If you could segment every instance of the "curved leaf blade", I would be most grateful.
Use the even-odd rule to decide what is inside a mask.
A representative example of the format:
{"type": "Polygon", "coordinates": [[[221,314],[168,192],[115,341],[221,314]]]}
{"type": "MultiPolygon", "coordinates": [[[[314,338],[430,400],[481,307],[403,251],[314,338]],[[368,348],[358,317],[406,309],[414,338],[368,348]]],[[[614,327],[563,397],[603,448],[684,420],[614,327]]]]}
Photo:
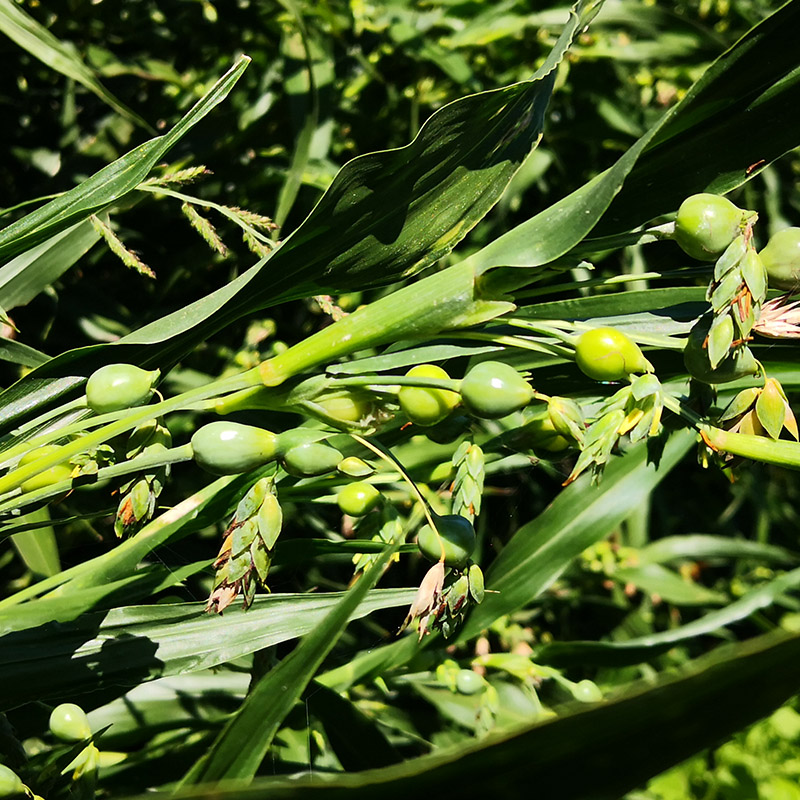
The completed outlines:
{"type": "Polygon", "coordinates": [[[487,594],[482,603],[473,610],[459,636],[463,640],[476,635],[500,616],[519,609],[547,589],[582,551],[603,538],[629,515],[683,457],[694,443],[696,436],[693,431],[680,430],[670,436],[657,463],[649,463],[647,441],[633,447],[621,457],[611,461],[599,485],[591,486],[588,475],[568,486],[540,516],[518,530],[486,573],[486,587],[496,593],[487,594]]]}

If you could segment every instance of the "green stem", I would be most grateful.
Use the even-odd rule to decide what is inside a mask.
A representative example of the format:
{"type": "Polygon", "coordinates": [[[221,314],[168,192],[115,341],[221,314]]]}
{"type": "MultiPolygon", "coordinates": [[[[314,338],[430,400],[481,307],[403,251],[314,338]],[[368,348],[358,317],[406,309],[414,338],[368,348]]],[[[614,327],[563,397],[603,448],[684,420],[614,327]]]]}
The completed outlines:
{"type": "Polygon", "coordinates": [[[404,339],[416,339],[437,334],[449,329],[469,326],[492,319],[513,309],[513,304],[505,301],[484,300],[476,295],[474,270],[471,265],[463,262],[405,287],[352,313],[260,365],[261,381],[267,386],[276,386],[295,376],[357,351],[404,339]]]}
{"type": "Polygon", "coordinates": [[[800,442],[783,440],[776,440],[766,437],[727,431],[708,425],[703,425],[700,429],[701,436],[708,446],[715,450],[723,451],[732,455],[800,471],[800,442]]]}
{"type": "Polygon", "coordinates": [[[468,340],[486,341],[506,347],[518,348],[565,358],[571,361],[574,357],[573,350],[565,348],[559,345],[534,340],[488,332],[465,331],[454,333],[448,333],[448,338],[468,340]]]}
{"type": "Polygon", "coordinates": [[[196,403],[212,397],[251,386],[258,373],[251,370],[189,391],[170,399],[146,406],[100,416],[49,433],[11,448],[4,454],[8,460],[39,446],[73,433],[83,431],[91,425],[102,424],[110,419],[116,419],[95,431],[63,445],[53,453],[42,457],[31,463],[13,470],[0,478],[0,496],[17,488],[28,479],[57,464],[68,460],[74,456],[92,449],[118,435],[134,428],[144,422],[171,412],[191,408],[196,403]]]}
{"type": "MultiPolygon", "coordinates": [[[[133,473],[151,471],[162,466],[191,460],[193,456],[192,446],[188,443],[184,445],[151,453],[144,453],[125,462],[100,469],[96,474],[96,482],[115,478],[133,473]]],[[[0,503],[0,514],[34,503],[40,502],[68,491],[75,487],[74,479],[70,478],[30,492],[11,498],[0,503]]]]}
{"type": "Polygon", "coordinates": [[[350,434],[354,440],[373,452],[384,461],[398,469],[406,483],[410,486],[413,492],[416,496],[422,507],[426,518],[432,529],[438,533],[438,530],[433,520],[432,514],[428,503],[418,487],[408,474],[403,466],[398,459],[389,452],[357,434],[350,434]]]}

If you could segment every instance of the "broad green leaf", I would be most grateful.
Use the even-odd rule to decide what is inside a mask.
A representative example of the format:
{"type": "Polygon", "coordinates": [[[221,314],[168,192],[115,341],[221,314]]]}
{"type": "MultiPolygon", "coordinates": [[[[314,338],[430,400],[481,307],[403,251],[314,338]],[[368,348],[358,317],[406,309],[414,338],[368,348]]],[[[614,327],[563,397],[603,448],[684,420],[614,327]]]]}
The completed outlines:
{"type": "Polygon", "coordinates": [[[676,106],[651,128],[611,167],[557,203],[499,237],[468,259],[480,273],[494,267],[534,267],[551,262],[577,245],[603,219],[598,234],[622,231],[640,226],[657,215],[674,211],[685,197],[699,191],[727,192],[744,182],[763,167],[800,143],[793,112],[800,101],[800,72],[796,68],[793,33],[800,21],[800,5],[791,1],[754,28],[713,63],[676,106]],[[624,183],[625,189],[612,205],[624,183]],[[645,153],[641,166],[636,164],[645,153]]]}
{"type": "MultiPolygon", "coordinates": [[[[182,786],[233,779],[248,782],[252,780],[267,752],[279,727],[341,635],[348,622],[368,597],[368,592],[380,578],[394,553],[401,542],[399,538],[386,547],[382,553],[300,643],[293,652],[261,678],[251,689],[241,708],[220,733],[205,757],[199,760],[183,780],[182,786]]],[[[395,599],[399,593],[407,601],[411,592],[395,592],[395,599]]]]}
{"type": "MultiPolygon", "coordinates": [[[[230,283],[185,308],[141,328],[118,343],[83,353],[70,353],[54,360],[35,377],[64,375],[79,369],[84,375],[106,361],[125,359],[144,365],[170,365],[214,332],[249,313],[287,300],[316,294],[385,285],[423,269],[447,254],[492,207],[540,137],[543,116],[551,94],[556,69],[575,36],[587,25],[599,8],[599,0],[581,0],[570,14],[561,36],[543,65],[530,80],[458,99],[435,112],[407,147],[357,157],[344,166],[306,220],[271,254],[230,283]]],[[[5,241],[0,233],[0,256],[5,241]]]]}
{"type": "Polygon", "coordinates": [[[0,637],[16,632],[37,629],[43,625],[54,623],[68,623],[79,618],[83,613],[114,607],[123,599],[128,602],[144,600],[165,589],[178,585],[188,577],[201,571],[209,569],[209,561],[205,560],[177,568],[168,568],[162,564],[152,564],[138,570],[132,575],[97,586],[74,591],[65,597],[53,596],[42,598],[16,606],[11,612],[3,612],[0,616],[0,637]]]}
{"type": "Polygon", "coordinates": [[[800,6],[792,0],[775,11],[714,62],[658,127],[656,135],[598,226],[597,233],[626,230],[658,215],[675,210],[688,195],[697,192],[727,193],[761,172],[767,165],[800,144],[793,112],[800,100],[800,73],[794,53],[794,32],[800,22],[800,6]]]}
{"type": "Polygon", "coordinates": [[[85,65],[73,47],[61,41],[11,0],[0,0],[0,30],[17,44],[47,66],[76,81],[91,91],[119,114],[150,130],[150,126],[138,115],[129,109],[102,85],[93,70],[85,65]]]}
{"type": "Polygon", "coordinates": [[[403,758],[390,743],[381,728],[351,701],[325,685],[316,681],[311,684],[306,694],[306,706],[309,713],[313,715],[322,722],[328,739],[340,762],[346,771],[358,771],[366,769],[377,768],[400,762],[403,758]]]}
{"type": "MultiPolygon", "coordinates": [[[[11,536],[12,543],[27,567],[37,576],[53,576],[60,572],[61,567],[58,549],[54,529],[50,526],[45,526],[38,530],[16,533],[11,536]]],[[[48,508],[43,508],[25,515],[19,521],[34,522],[46,522],[50,516],[48,508]]]]}
{"type": "Polygon", "coordinates": [[[565,715],[538,724],[502,730],[475,742],[464,742],[394,766],[355,774],[333,775],[319,772],[291,778],[260,779],[251,786],[207,787],[180,791],[172,797],[187,800],[216,797],[220,800],[253,800],[267,796],[272,800],[291,800],[308,797],[336,800],[380,797],[384,800],[406,800],[410,797],[499,797],[510,800],[528,800],[534,787],[538,796],[563,800],[616,800],[649,778],[773,711],[800,689],[800,675],[795,667],[800,656],[800,636],[768,635],[717,652],[658,684],[637,685],[594,707],[573,706],[565,715]],[[624,753],[624,768],[620,768],[620,753],[624,753]]]}
{"type": "Polygon", "coordinates": [[[0,337],[0,360],[16,364],[30,368],[35,368],[45,363],[49,360],[48,356],[35,349],[15,340],[0,337]]]}
{"type": "Polygon", "coordinates": [[[700,605],[725,603],[725,595],[708,589],[699,584],[686,580],[673,571],[659,564],[647,564],[639,566],[616,569],[612,577],[624,584],[631,584],[649,596],[657,596],[664,601],[678,605],[700,605]]]}
{"type": "Polygon", "coordinates": [[[0,305],[7,309],[25,305],[65,272],[99,240],[99,235],[89,221],[84,221],[60,232],[43,242],[25,251],[0,268],[0,305]]]}
{"type": "MultiPolygon", "coordinates": [[[[140,563],[150,552],[168,542],[174,537],[184,536],[228,516],[255,479],[251,473],[243,476],[227,476],[218,479],[151,521],[133,537],[120,543],[113,549],[95,558],[78,564],[38,583],[0,600],[0,630],[6,624],[12,624],[16,614],[15,605],[48,592],[46,598],[64,598],[86,589],[98,588],[135,573],[140,563]]],[[[43,611],[39,625],[48,621],[49,611],[43,611]]],[[[90,609],[96,598],[89,597],[85,609],[90,609]]],[[[80,613],[79,606],[74,613],[80,613]]]]}
{"type": "Polygon", "coordinates": [[[64,194],[57,197],[42,207],[9,225],[0,232],[0,260],[4,260],[23,252],[84,220],[119,200],[145,178],[170,148],[227,96],[251,60],[243,55],[234,65],[168,133],[145,142],[64,194]]]}
{"type": "Polygon", "coordinates": [[[687,534],[662,538],[637,551],[638,563],[661,563],[679,560],[705,561],[714,559],[749,558],[771,562],[788,563],[795,562],[800,559],[800,555],[776,545],[725,536],[698,534],[687,534]]]}
{"type": "MultiPolygon", "coordinates": [[[[73,621],[56,625],[43,621],[39,626],[7,634],[0,639],[0,708],[7,709],[35,699],[74,697],[103,687],[134,686],[156,678],[209,668],[280,642],[303,636],[319,626],[330,612],[341,604],[343,593],[287,595],[273,594],[259,597],[247,613],[239,607],[226,610],[224,616],[210,616],[199,602],[142,606],[124,606],[103,612],[85,613],[73,621]]],[[[391,589],[371,591],[357,608],[348,602],[342,624],[380,609],[408,605],[414,597],[415,589],[391,589]]]]}
{"type": "Polygon", "coordinates": [[[89,712],[88,716],[92,730],[107,729],[100,740],[104,749],[116,750],[146,743],[154,735],[166,730],[185,729],[205,729],[210,722],[220,721],[239,706],[246,693],[250,678],[246,672],[214,669],[192,673],[186,673],[140,684],[123,696],[89,712]],[[187,697],[193,698],[191,703],[186,702],[187,697]]]}
{"type": "Polygon", "coordinates": [[[800,587],[800,569],[796,569],[748,592],[742,597],[723,608],[709,613],[689,623],[675,628],[621,641],[583,641],[555,642],[539,649],[535,657],[541,662],[561,666],[592,664],[615,665],[631,664],[652,659],[677,644],[690,642],[704,635],[713,635],[724,627],[740,621],[778,601],[783,594],[800,587]]]}
{"type": "Polygon", "coordinates": [[[476,635],[500,616],[519,609],[545,591],[583,550],[606,537],[616,526],[626,518],[685,455],[695,442],[694,431],[680,430],[669,436],[662,452],[653,461],[649,455],[652,444],[645,441],[631,448],[621,457],[612,458],[599,484],[592,486],[588,475],[583,476],[562,491],[550,506],[535,519],[518,530],[486,572],[486,587],[496,593],[487,593],[484,601],[471,612],[459,636],[463,640],[476,635]]]}

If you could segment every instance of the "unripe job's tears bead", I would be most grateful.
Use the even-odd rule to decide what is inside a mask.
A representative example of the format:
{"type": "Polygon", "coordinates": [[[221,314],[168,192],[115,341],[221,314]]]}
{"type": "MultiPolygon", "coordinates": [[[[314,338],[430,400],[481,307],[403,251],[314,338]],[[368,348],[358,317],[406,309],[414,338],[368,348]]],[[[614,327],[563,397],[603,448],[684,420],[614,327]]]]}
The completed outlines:
{"type": "Polygon", "coordinates": [[[460,389],[464,406],[475,416],[487,419],[499,419],[523,408],[530,403],[533,396],[533,390],[529,383],[509,364],[495,361],[483,361],[470,369],[463,379],[460,389]]]}
{"type": "Polygon", "coordinates": [[[700,193],[687,198],[680,206],[675,222],[674,238],[681,248],[689,255],[699,260],[715,260],[731,243],[739,234],[748,214],[723,197],[707,193],[700,193]]]}
{"type": "Polygon", "coordinates": [[[422,554],[430,561],[437,562],[443,559],[446,567],[454,567],[459,568],[465,566],[475,547],[476,539],[474,528],[467,518],[457,515],[446,515],[434,517],[438,533],[426,523],[420,530],[418,536],[418,545],[422,554]]]}
{"type": "Polygon", "coordinates": [[[263,465],[274,459],[277,454],[277,438],[275,434],[262,429],[231,422],[219,421],[203,426],[192,436],[191,443],[196,463],[210,473],[220,475],[239,474],[263,465]]]}
{"type": "MultiPolygon", "coordinates": [[[[452,391],[441,389],[410,386],[402,386],[398,394],[398,401],[403,412],[411,422],[421,426],[433,426],[445,419],[459,403],[459,395],[452,391]]],[[[446,371],[438,366],[430,364],[422,364],[411,368],[407,373],[407,377],[428,378],[446,380],[450,377],[446,371]]]]}
{"type": "Polygon", "coordinates": [[[337,502],[342,512],[351,516],[362,516],[377,507],[382,495],[373,485],[363,482],[356,482],[347,485],[340,490],[337,496],[337,502]]]}
{"type": "Polygon", "coordinates": [[[303,444],[297,445],[286,452],[283,457],[283,467],[291,474],[297,477],[310,477],[323,475],[336,469],[343,457],[339,451],[329,445],[319,442],[310,442],[303,444]]]}
{"type": "Polygon", "coordinates": [[[0,764],[0,797],[12,797],[18,795],[23,794],[25,787],[21,780],[11,769],[4,765],[0,764]]]}
{"type": "Polygon", "coordinates": [[[49,723],[50,730],[56,737],[65,741],[81,741],[91,736],[91,729],[85,711],[74,703],[63,703],[54,708],[50,716],[49,723]]]}
{"type": "Polygon", "coordinates": [[[625,334],[615,328],[607,327],[598,327],[581,334],[576,343],[576,361],[578,366],[585,375],[599,381],[619,381],[632,374],[652,371],[652,367],[636,343],[625,334]]]}
{"type": "MultiPolygon", "coordinates": [[[[72,468],[68,462],[62,462],[51,467],[24,481],[20,486],[21,492],[31,492],[71,478],[72,474],[72,468]]],[[[24,455],[18,463],[19,467],[28,465],[47,455],[51,455],[61,449],[56,445],[44,445],[24,455]]]]}
{"type": "Polygon", "coordinates": [[[790,227],[777,232],[770,239],[766,246],[759,254],[767,273],[769,285],[774,288],[782,290],[792,290],[800,287],[800,228],[790,227]]]}
{"type": "Polygon", "coordinates": [[[152,394],[153,386],[159,375],[159,371],[148,371],[131,364],[111,364],[100,368],[89,377],[86,387],[87,404],[94,411],[99,414],[135,407],[143,404],[149,400],[152,394]]]}

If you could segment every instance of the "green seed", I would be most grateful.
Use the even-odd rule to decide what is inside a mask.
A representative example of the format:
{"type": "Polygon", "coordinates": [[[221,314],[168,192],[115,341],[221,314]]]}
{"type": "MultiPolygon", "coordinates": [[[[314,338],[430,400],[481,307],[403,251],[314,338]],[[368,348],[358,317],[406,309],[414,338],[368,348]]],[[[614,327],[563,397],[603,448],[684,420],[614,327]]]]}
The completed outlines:
{"type": "Polygon", "coordinates": [[[527,406],[533,396],[533,390],[529,383],[509,364],[495,361],[483,361],[470,369],[463,379],[460,389],[464,406],[475,416],[487,419],[498,419],[506,416],[527,406]]]}
{"type": "Polygon", "coordinates": [[[96,413],[101,414],[139,406],[147,402],[151,397],[154,384],[160,374],[158,370],[148,371],[131,364],[111,364],[100,368],[89,377],[86,387],[87,405],[96,413]]]}
{"type": "Polygon", "coordinates": [[[323,475],[335,470],[343,458],[341,453],[331,446],[318,442],[310,442],[292,447],[283,457],[283,465],[287,472],[297,477],[309,477],[323,475]]]}
{"type": "Polygon", "coordinates": [[[347,485],[337,494],[337,502],[342,512],[351,516],[363,516],[375,508],[380,502],[382,495],[373,485],[363,482],[356,482],[347,485]]]}
{"type": "Polygon", "coordinates": [[[714,316],[706,313],[692,328],[684,350],[684,363],[689,374],[698,381],[710,384],[722,384],[758,373],[758,364],[749,347],[745,346],[736,347],[719,364],[716,368],[712,368],[707,343],[707,338],[714,316]]]}
{"type": "Polygon", "coordinates": [[[50,716],[49,723],[50,730],[56,737],[65,741],[81,741],[90,737],[92,732],[86,714],[81,707],[73,703],[63,703],[54,708],[50,716]]]}
{"type": "Polygon", "coordinates": [[[433,516],[438,530],[438,534],[427,524],[420,529],[418,536],[418,545],[423,556],[434,563],[443,560],[446,567],[462,568],[466,565],[475,547],[476,541],[475,531],[471,523],[465,518],[458,515],[433,516]]]}
{"type": "MultiPolygon", "coordinates": [[[[23,493],[31,492],[70,479],[72,475],[72,466],[66,461],[55,465],[33,476],[21,484],[20,488],[23,493]]],[[[47,455],[51,455],[60,449],[58,445],[44,445],[26,454],[20,459],[18,466],[26,466],[47,455]]]]}
{"type": "Polygon", "coordinates": [[[25,787],[21,780],[11,769],[4,765],[0,764],[0,797],[11,797],[25,793],[25,787]]]}
{"type": "MultiPolygon", "coordinates": [[[[398,394],[398,401],[403,412],[411,422],[421,426],[433,426],[445,419],[458,404],[460,399],[458,394],[448,390],[409,386],[402,386],[398,394]]],[[[430,364],[416,365],[407,372],[407,376],[411,377],[441,379],[446,380],[450,377],[446,371],[438,366],[430,364]]]]}
{"type": "Polygon", "coordinates": [[[699,260],[714,261],[728,247],[739,234],[748,214],[723,197],[707,193],[700,193],[687,198],[680,206],[675,222],[674,240],[688,255],[699,260]]]}
{"type": "Polygon", "coordinates": [[[790,227],[777,232],[771,238],[759,255],[766,270],[770,287],[783,290],[792,290],[800,286],[800,228],[790,227]]]}
{"type": "Polygon", "coordinates": [[[457,673],[455,682],[457,690],[462,694],[469,695],[476,694],[485,690],[485,685],[482,677],[472,670],[466,669],[462,669],[457,673]]]}
{"type": "Polygon", "coordinates": [[[231,422],[219,421],[203,426],[192,436],[191,443],[196,463],[205,470],[216,475],[240,474],[266,464],[275,458],[278,452],[276,435],[263,429],[231,422]]]}
{"type": "Polygon", "coordinates": [[[634,373],[649,372],[653,369],[636,343],[625,334],[615,328],[607,327],[598,327],[581,334],[576,343],[576,361],[578,366],[585,375],[597,381],[619,381],[634,373]]]}

